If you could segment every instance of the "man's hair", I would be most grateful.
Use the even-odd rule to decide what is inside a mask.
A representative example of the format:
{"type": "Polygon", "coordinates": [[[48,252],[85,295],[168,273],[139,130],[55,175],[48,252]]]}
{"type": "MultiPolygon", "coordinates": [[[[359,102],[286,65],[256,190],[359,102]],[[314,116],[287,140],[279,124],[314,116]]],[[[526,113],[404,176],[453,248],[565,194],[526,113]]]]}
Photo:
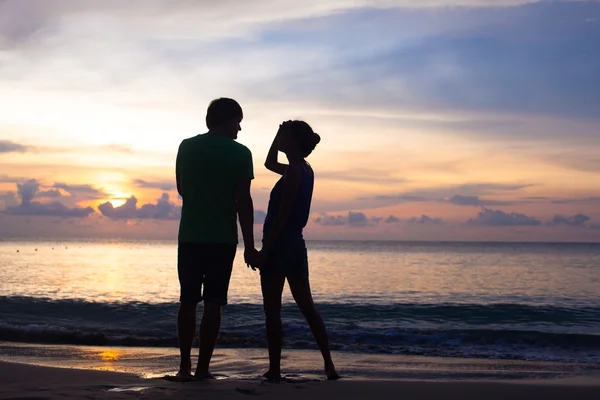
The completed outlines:
{"type": "Polygon", "coordinates": [[[212,101],[207,109],[206,124],[209,130],[217,127],[229,121],[235,120],[237,123],[243,119],[243,112],[241,107],[238,102],[230,98],[219,98],[212,101]]]}

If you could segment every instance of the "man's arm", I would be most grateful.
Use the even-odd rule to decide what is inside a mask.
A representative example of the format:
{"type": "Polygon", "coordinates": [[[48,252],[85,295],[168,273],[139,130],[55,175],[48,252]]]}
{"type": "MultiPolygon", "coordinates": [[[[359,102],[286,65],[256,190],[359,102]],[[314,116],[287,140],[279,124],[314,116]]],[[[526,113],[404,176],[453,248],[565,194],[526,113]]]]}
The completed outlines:
{"type": "Polygon", "coordinates": [[[180,164],[181,160],[181,144],[180,146],[177,153],[176,162],[176,185],[179,195],[183,197],[182,193],[180,164]]]}
{"type": "Polygon", "coordinates": [[[239,217],[239,221],[242,232],[243,239],[246,252],[254,250],[254,234],[253,230],[254,222],[254,209],[250,191],[251,185],[251,178],[242,178],[237,181],[235,191],[237,211],[239,217]]]}

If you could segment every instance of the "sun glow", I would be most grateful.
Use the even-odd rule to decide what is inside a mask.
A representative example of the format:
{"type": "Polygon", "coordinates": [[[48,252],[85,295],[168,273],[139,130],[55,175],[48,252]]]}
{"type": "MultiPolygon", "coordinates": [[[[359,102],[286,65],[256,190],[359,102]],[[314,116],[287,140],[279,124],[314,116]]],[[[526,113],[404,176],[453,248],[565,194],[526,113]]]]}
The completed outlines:
{"type": "Polygon", "coordinates": [[[109,191],[111,197],[107,200],[114,206],[112,207],[118,207],[124,205],[127,200],[132,195],[121,191],[109,191]]]}

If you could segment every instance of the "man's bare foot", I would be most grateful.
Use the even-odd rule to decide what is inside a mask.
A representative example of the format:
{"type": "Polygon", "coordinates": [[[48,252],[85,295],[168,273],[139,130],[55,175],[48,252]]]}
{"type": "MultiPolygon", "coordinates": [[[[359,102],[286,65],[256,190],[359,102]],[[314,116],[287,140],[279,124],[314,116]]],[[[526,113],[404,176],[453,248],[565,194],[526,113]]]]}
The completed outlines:
{"type": "Polygon", "coordinates": [[[267,381],[273,383],[280,382],[282,379],[280,372],[268,370],[268,371],[261,376],[264,378],[266,378],[267,381]]]}
{"type": "Polygon", "coordinates": [[[339,374],[337,372],[334,365],[332,364],[325,366],[325,373],[328,380],[337,380],[341,378],[339,374]]]}
{"type": "Polygon", "coordinates": [[[202,372],[197,370],[194,376],[196,379],[197,380],[213,380],[217,378],[214,375],[207,371],[202,372]]]}
{"type": "Polygon", "coordinates": [[[172,380],[182,382],[193,380],[193,376],[191,374],[191,360],[182,360],[180,363],[180,368],[178,372],[175,376],[172,377],[172,380]]]}
{"type": "Polygon", "coordinates": [[[169,375],[165,376],[165,379],[175,382],[186,382],[193,381],[196,379],[188,372],[183,371],[179,371],[176,375],[172,376],[173,375],[169,375]]]}

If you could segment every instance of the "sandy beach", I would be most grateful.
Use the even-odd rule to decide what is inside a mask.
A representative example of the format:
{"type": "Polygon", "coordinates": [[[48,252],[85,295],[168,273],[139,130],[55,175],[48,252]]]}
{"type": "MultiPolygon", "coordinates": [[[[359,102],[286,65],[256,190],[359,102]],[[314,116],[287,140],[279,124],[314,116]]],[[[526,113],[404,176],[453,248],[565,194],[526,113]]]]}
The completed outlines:
{"type": "Polygon", "coordinates": [[[342,398],[359,399],[480,399],[492,400],[497,399],[598,399],[600,395],[600,381],[586,378],[549,381],[522,381],[518,382],[504,381],[388,381],[366,380],[316,381],[270,384],[259,381],[223,380],[181,383],[170,382],[162,378],[144,379],[132,374],[35,366],[30,365],[0,362],[0,399],[52,399],[59,398],[88,399],[105,398],[112,399],[129,398],[156,399],[164,398],[177,399],[240,399],[246,396],[260,396],[266,399],[272,398],[301,399],[310,398],[314,400],[342,398]]]}

